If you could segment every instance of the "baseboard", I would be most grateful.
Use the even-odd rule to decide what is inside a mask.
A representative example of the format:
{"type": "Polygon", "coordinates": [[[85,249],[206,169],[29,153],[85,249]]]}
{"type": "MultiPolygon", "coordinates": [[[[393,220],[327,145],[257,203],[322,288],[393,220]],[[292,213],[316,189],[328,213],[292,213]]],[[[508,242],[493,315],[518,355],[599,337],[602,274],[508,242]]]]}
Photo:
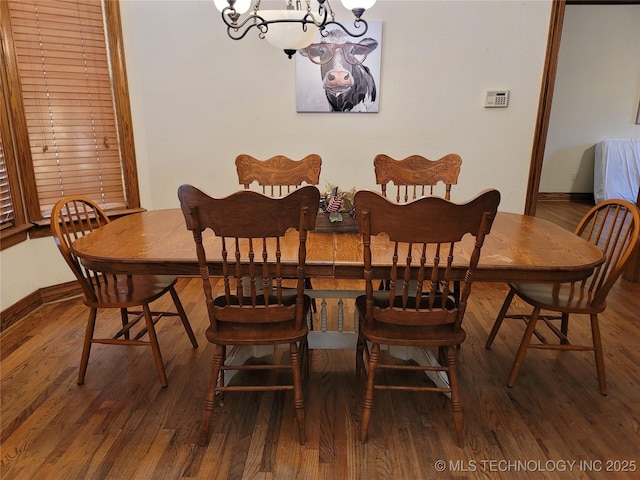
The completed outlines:
{"type": "Polygon", "coordinates": [[[3,331],[18,321],[26,316],[37,308],[42,305],[42,298],[39,291],[35,291],[17,302],[0,313],[0,331],[3,331]]]}
{"type": "Polygon", "coordinates": [[[59,300],[82,294],[82,290],[76,281],[72,281],[39,289],[33,292],[1,312],[0,313],[0,332],[4,331],[45,303],[59,300]]]}
{"type": "Polygon", "coordinates": [[[76,280],[40,289],[43,304],[68,298],[79,295],[82,295],[82,289],[76,280]]]}
{"type": "Polygon", "coordinates": [[[594,204],[594,200],[593,193],[572,193],[550,192],[539,192],[538,195],[538,201],[569,201],[573,202],[582,203],[594,204]]]}

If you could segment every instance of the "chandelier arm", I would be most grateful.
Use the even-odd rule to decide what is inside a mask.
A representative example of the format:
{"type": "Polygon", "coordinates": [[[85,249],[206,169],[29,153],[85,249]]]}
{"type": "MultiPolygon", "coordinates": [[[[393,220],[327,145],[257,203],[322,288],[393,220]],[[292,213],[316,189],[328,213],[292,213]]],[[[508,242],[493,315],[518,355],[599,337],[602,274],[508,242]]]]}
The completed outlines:
{"type": "Polygon", "coordinates": [[[268,22],[254,12],[243,20],[241,23],[237,23],[240,16],[232,9],[227,7],[223,10],[222,15],[223,22],[227,25],[227,32],[229,37],[234,40],[240,40],[245,37],[250,30],[255,26],[260,32],[261,38],[266,32],[268,22]]]}
{"type": "MultiPolygon", "coordinates": [[[[223,20],[227,27],[227,32],[229,37],[234,40],[240,40],[245,37],[250,30],[255,27],[259,30],[259,37],[263,39],[268,30],[268,25],[278,23],[298,23],[302,24],[302,28],[306,30],[306,24],[313,24],[321,30],[328,24],[338,22],[327,22],[327,11],[319,12],[323,17],[316,21],[314,16],[310,12],[300,19],[288,19],[266,20],[255,12],[244,19],[241,23],[236,23],[240,16],[232,9],[227,7],[223,10],[222,15],[223,20]]],[[[345,32],[349,33],[344,27],[339,24],[345,32]]],[[[360,20],[365,24],[364,20],[360,20]]]]}
{"type": "Polygon", "coordinates": [[[329,0],[324,0],[320,1],[320,0],[318,2],[318,12],[322,15],[324,11],[324,18],[326,19],[328,13],[331,17],[331,21],[335,21],[335,14],[333,10],[329,0]]]}
{"type": "MultiPolygon", "coordinates": [[[[324,27],[331,25],[335,25],[342,29],[346,34],[352,37],[357,38],[361,37],[367,33],[368,29],[368,23],[363,19],[358,19],[354,21],[354,27],[358,30],[360,30],[360,24],[363,24],[364,28],[361,32],[354,33],[352,32],[339,22],[334,21],[330,21],[326,22],[324,27]]],[[[324,28],[321,28],[321,32],[320,32],[322,36],[326,36],[324,28]]]]}
{"type": "Polygon", "coordinates": [[[326,27],[333,25],[338,27],[348,35],[355,38],[361,37],[368,32],[368,23],[361,16],[365,9],[356,9],[352,11],[356,17],[353,23],[354,32],[341,23],[336,21],[334,13],[329,0],[318,0],[318,14],[311,14],[310,1],[306,0],[307,12],[303,17],[295,19],[286,18],[267,20],[259,14],[260,0],[256,0],[253,11],[240,22],[241,14],[236,11],[234,7],[235,1],[229,0],[229,6],[225,7],[221,13],[222,19],[227,27],[227,35],[234,40],[239,40],[245,37],[250,30],[255,27],[259,32],[258,36],[264,39],[268,31],[269,25],[279,23],[296,23],[301,24],[301,28],[306,32],[308,24],[317,27],[323,37],[329,36],[326,27]]]}
{"type": "Polygon", "coordinates": [[[307,23],[312,23],[321,30],[327,23],[327,19],[328,13],[326,9],[320,8],[318,11],[319,20],[316,21],[314,16],[309,11],[302,19],[307,23]]]}

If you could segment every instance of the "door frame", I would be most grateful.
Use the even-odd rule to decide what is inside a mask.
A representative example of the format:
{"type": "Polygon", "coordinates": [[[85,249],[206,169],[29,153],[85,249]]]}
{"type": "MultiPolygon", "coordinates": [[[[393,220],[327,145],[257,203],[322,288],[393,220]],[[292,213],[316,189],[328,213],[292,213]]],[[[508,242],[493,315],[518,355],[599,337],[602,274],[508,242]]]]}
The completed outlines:
{"type": "Polygon", "coordinates": [[[551,7],[549,30],[539,103],[534,135],[525,204],[525,215],[535,216],[544,156],[550,117],[558,60],[565,9],[566,0],[553,0],[551,7]]]}

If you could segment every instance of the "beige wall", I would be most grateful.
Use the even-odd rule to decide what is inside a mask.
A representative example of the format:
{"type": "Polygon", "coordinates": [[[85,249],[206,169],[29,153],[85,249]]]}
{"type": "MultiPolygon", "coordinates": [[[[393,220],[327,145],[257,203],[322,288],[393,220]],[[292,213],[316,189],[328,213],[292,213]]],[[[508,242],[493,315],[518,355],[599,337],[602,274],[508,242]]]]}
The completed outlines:
{"type": "MultiPolygon", "coordinates": [[[[176,190],[181,183],[193,183],[213,194],[227,194],[238,188],[233,160],[241,152],[263,157],[281,153],[298,158],[313,151],[323,157],[321,181],[350,187],[375,188],[372,160],[376,152],[404,156],[418,152],[433,158],[453,151],[462,154],[463,168],[454,198],[464,199],[487,187],[498,187],[503,194],[502,209],[522,212],[548,28],[550,2],[424,1],[379,1],[368,13],[366,18],[383,22],[380,112],[376,114],[297,114],[295,110],[295,64],[280,52],[252,34],[238,43],[229,39],[210,1],[126,1],[122,7],[135,120],[138,160],[150,184],[142,186],[146,204],[158,208],[177,207],[176,190]],[[511,89],[511,103],[508,109],[483,109],[485,90],[495,88],[511,89]]],[[[333,2],[346,15],[339,2],[333,2]]]]}
{"type": "MultiPolygon", "coordinates": [[[[238,43],[228,38],[212,1],[120,0],[143,206],[150,209],[177,207],[176,190],[181,183],[192,183],[215,195],[227,195],[238,188],[234,160],[240,152],[262,157],[283,154],[296,158],[315,152],[323,157],[321,184],[332,183],[348,188],[376,188],[371,160],[379,152],[401,157],[417,153],[435,158],[450,152],[460,153],[464,161],[458,185],[452,193],[453,200],[463,200],[490,186],[502,191],[501,211],[523,212],[524,202],[549,21],[550,1],[418,1],[380,0],[367,14],[367,19],[383,21],[380,112],[376,114],[297,114],[295,110],[295,64],[253,33],[238,43]],[[508,109],[483,109],[485,90],[509,88],[511,95],[508,109]]],[[[2,310],[35,290],[70,278],[51,239],[31,240],[2,252],[2,310]]],[[[334,1],[339,20],[349,20],[339,1],[334,1]]]]}
{"type": "Polygon", "coordinates": [[[568,5],[566,9],[555,88],[540,186],[540,192],[593,192],[594,144],[605,139],[640,138],[640,125],[635,124],[640,98],[640,5],[568,5]]]}

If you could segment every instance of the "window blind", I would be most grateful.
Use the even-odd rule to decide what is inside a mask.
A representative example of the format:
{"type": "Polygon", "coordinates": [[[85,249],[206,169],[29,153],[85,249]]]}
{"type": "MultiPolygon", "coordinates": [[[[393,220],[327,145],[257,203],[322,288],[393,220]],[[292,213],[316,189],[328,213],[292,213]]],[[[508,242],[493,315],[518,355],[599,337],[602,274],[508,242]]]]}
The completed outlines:
{"type": "Polygon", "coordinates": [[[14,225],[13,207],[9,182],[7,167],[4,152],[2,131],[0,129],[0,229],[8,228],[14,225]]]}
{"type": "Polygon", "coordinates": [[[97,202],[105,209],[125,208],[126,204],[108,55],[106,44],[101,0],[9,0],[10,18],[25,111],[25,115],[41,212],[44,218],[48,218],[52,207],[58,199],[68,195],[82,194],[97,202]]]}

